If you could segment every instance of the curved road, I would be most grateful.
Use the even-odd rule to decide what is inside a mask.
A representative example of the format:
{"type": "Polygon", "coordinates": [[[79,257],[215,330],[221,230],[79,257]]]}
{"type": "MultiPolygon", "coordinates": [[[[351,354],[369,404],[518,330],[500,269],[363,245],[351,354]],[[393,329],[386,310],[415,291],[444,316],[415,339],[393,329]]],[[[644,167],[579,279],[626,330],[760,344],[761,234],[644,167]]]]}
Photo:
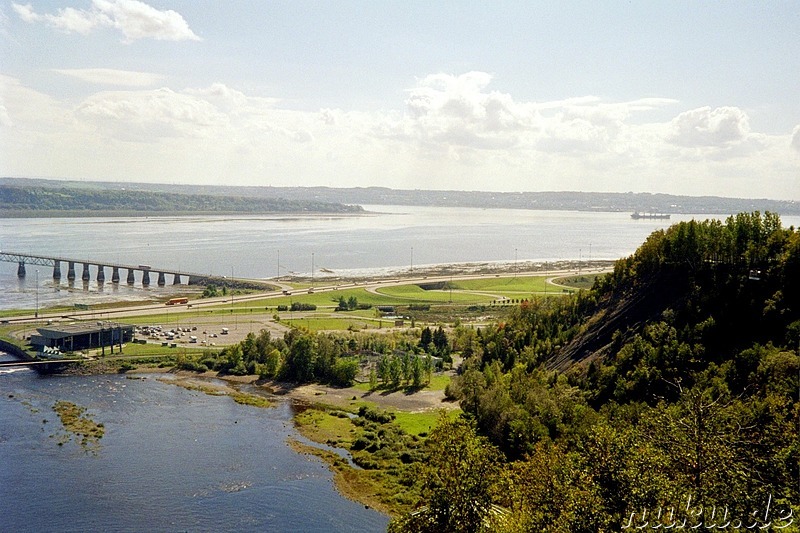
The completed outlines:
{"type": "MultiPolygon", "coordinates": [[[[378,288],[414,284],[444,282],[456,280],[484,279],[502,277],[508,273],[491,273],[487,274],[460,274],[437,276],[418,276],[385,280],[381,279],[364,282],[354,282],[316,286],[311,289],[295,289],[287,285],[269,282],[280,287],[280,290],[243,295],[189,300],[188,304],[167,306],[163,303],[133,304],[125,306],[86,311],[42,313],[37,317],[31,314],[3,318],[4,323],[15,323],[22,324],[67,318],[85,320],[107,320],[111,317],[138,316],[168,311],[178,314],[185,313],[197,313],[199,309],[220,309],[226,305],[259,300],[284,297],[283,290],[290,290],[294,295],[305,294],[312,289],[314,293],[327,292],[348,288],[363,288],[371,292],[377,292],[378,288]]],[[[516,272],[517,277],[536,276],[547,276],[547,283],[558,286],[553,280],[558,277],[581,274],[591,275],[608,272],[609,268],[583,271],[567,270],[535,271],[516,272]]]]}

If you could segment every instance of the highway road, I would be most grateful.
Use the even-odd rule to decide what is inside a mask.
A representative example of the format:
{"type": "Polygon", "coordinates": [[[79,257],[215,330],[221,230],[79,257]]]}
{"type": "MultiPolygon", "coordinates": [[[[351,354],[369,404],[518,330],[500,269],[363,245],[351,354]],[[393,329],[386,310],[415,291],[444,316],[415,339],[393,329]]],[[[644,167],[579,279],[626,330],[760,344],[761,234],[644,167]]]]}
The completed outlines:
{"type": "Polygon", "coordinates": [[[537,276],[548,276],[548,283],[553,284],[554,278],[572,275],[592,275],[609,271],[609,268],[590,270],[567,270],[529,271],[494,273],[471,273],[447,275],[425,275],[388,279],[377,279],[364,282],[348,282],[316,285],[311,288],[300,289],[266,280],[270,283],[280,286],[279,290],[241,295],[192,299],[186,304],[167,306],[163,303],[134,304],[83,311],[79,310],[61,311],[56,313],[40,312],[38,318],[32,314],[4,317],[2,322],[17,324],[41,323],[50,320],[62,320],[66,318],[77,320],[118,320],[124,317],[146,315],[166,312],[178,314],[198,313],[199,310],[209,310],[220,309],[245,302],[285,297],[283,290],[289,291],[294,295],[307,294],[310,289],[315,293],[321,293],[352,288],[362,288],[372,291],[385,287],[405,285],[503,277],[512,274],[518,277],[537,276]]]}

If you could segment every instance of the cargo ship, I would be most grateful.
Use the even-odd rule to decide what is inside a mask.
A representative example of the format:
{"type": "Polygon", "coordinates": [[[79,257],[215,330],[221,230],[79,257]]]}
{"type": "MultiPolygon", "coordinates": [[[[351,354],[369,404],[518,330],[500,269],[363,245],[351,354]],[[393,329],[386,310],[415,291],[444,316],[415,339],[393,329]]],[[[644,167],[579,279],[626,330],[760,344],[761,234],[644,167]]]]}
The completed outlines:
{"type": "Polygon", "coordinates": [[[631,218],[635,220],[642,219],[655,219],[666,220],[670,219],[670,214],[646,213],[641,213],[637,211],[631,214],[631,218]]]}

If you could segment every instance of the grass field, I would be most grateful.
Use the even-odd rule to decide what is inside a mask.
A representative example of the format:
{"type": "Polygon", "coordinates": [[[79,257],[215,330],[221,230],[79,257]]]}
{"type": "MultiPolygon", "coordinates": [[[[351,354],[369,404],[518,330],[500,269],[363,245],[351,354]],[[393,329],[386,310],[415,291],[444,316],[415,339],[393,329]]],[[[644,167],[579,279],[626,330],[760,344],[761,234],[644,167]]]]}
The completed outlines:
{"type": "Polygon", "coordinates": [[[411,303],[432,304],[453,302],[454,303],[470,304],[487,303],[494,299],[491,295],[481,294],[478,292],[467,292],[458,290],[454,285],[454,290],[445,289],[439,290],[426,290],[417,285],[400,285],[380,288],[376,291],[381,295],[390,298],[394,298],[397,305],[406,305],[411,303]]]}
{"type": "MultiPolygon", "coordinates": [[[[420,435],[429,433],[436,425],[439,419],[442,415],[442,411],[429,411],[418,413],[399,411],[395,411],[395,422],[407,433],[411,435],[420,435]]],[[[454,410],[446,411],[446,416],[452,420],[458,417],[462,413],[459,408],[454,410]]]]}
{"type": "Polygon", "coordinates": [[[462,290],[495,292],[501,294],[528,294],[541,292],[545,292],[545,288],[552,291],[554,287],[548,287],[545,283],[546,277],[540,276],[528,276],[524,277],[503,277],[486,279],[466,280],[458,280],[453,282],[454,287],[462,290]]]}

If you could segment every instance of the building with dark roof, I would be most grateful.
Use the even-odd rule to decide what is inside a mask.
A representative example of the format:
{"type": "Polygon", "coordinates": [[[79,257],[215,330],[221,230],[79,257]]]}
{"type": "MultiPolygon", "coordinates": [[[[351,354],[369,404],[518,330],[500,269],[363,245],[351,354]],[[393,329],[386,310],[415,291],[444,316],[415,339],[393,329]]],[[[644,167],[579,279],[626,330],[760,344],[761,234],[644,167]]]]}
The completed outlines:
{"type": "Polygon", "coordinates": [[[132,341],[134,333],[134,325],[109,322],[92,322],[63,325],[53,325],[37,328],[37,334],[31,336],[30,343],[40,352],[45,352],[44,348],[55,348],[62,352],[71,352],[95,348],[120,346],[124,343],[132,341]]]}

